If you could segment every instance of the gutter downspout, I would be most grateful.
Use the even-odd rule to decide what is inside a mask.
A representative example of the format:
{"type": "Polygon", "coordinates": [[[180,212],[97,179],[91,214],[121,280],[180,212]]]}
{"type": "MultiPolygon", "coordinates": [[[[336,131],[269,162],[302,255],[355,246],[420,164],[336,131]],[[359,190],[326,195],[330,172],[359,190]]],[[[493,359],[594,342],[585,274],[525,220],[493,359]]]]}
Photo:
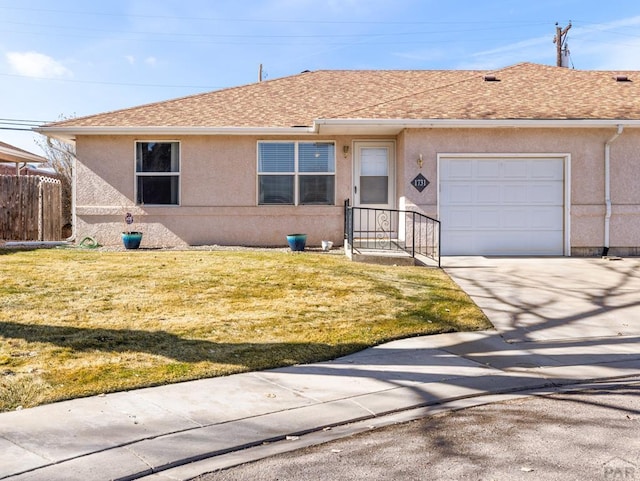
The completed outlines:
{"type": "Polygon", "coordinates": [[[624,126],[620,124],[617,127],[617,131],[605,144],[605,165],[604,163],[605,171],[605,207],[606,209],[604,223],[604,245],[602,255],[603,257],[608,255],[610,244],[610,221],[612,213],[611,193],[610,170],[610,153],[611,145],[623,132],[624,126]]]}
{"type": "Polygon", "coordinates": [[[73,242],[76,240],[77,232],[76,200],[76,185],[77,157],[74,153],[62,150],[56,146],[51,142],[51,138],[48,136],[46,136],[47,145],[54,150],[61,152],[61,153],[71,155],[73,159],[72,166],[71,193],[71,203],[72,225],[72,232],[71,236],[64,240],[67,242],[73,242]]]}

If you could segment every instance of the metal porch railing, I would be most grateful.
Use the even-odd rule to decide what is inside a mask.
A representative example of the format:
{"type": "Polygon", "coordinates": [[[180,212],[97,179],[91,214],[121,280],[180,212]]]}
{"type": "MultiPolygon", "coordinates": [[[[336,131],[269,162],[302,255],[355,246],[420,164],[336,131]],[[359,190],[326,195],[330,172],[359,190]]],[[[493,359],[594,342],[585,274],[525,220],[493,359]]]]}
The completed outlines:
{"type": "Polygon", "coordinates": [[[344,235],[347,243],[346,248],[351,250],[352,256],[354,250],[379,251],[398,251],[406,253],[412,257],[421,256],[431,259],[440,267],[440,222],[419,212],[390,209],[355,207],[351,206],[347,198],[344,205],[344,235]]]}

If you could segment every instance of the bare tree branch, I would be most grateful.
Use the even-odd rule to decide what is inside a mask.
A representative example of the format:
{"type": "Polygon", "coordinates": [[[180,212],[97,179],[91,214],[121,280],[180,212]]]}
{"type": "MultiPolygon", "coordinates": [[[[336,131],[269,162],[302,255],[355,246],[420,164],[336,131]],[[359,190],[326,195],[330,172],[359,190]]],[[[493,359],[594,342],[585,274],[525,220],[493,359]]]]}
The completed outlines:
{"type": "MultiPolygon", "coordinates": [[[[75,146],[61,141],[54,138],[48,138],[42,135],[36,142],[43,150],[48,161],[47,165],[55,170],[61,180],[62,186],[62,194],[63,198],[62,207],[63,224],[69,231],[69,236],[72,222],[72,215],[71,188],[73,161],[75,157],[75,146]]],[[[60,116],[59,120],[64,120],[73,117],[60,116]]]]}

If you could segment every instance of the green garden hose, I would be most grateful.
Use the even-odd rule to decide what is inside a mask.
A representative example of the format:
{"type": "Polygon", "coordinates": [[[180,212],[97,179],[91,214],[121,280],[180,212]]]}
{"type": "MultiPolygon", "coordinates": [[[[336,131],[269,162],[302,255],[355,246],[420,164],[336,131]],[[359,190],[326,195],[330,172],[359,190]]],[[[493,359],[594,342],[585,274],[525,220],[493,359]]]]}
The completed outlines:
{"type": "Polygon", "coordinates": [[[82,239],[78,245],[79,247],[89,249],[94,249],[100,247],[98,243],[95,238],[88,236],[82,239]]]}

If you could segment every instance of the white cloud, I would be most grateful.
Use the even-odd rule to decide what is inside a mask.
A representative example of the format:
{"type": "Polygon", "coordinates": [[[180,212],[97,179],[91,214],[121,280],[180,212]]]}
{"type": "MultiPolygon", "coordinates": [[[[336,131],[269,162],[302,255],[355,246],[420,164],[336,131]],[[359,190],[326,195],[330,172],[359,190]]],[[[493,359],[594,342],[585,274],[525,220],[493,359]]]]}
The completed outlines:
{"type": "Polygon", "coordinates": [[[431,48],[433,49],[426,49],[403,52],[397,52],[393,53],[394,56],[403,59],[411,61],[427,62],[431,62],[441,60],[447,56],[447,51],[443,49],[431,48]]]}
{"type": "Polygon", "coordinates": [[[73,73],[61,63],[46,55],[38,52],[31,51],[29,52],[10,52],[6,54],[7,59],[13,71],[18,74],[30,77],[43,77],[47,78],[66,77],[72,77],[73,73]]]}
{"type": "Polygon", "coordinates": [[[529,39],[513,43],[500,47],[489,50],[482,51],[472,54],[473,57],[489,57],[501,54],[514,52],[519,52],[533,48],[537,48],[543,45],[549,44],[550,42],[548,37],[538,37],[529,39]]]}
{"type": "Polygon", "coordinates": [[[603,49],[600,61],[596,68],[604,70],[640,70],[640,39],[633,41],[625,41],[616,45],[608,45],[603,49]]]}
{"type": "MultiPolygon", "coordinates": [[[[153,56],[148,56],[150,57],[146,57],[143,61],[147,66],[154,67],[156,66],[158,62],[157,58],[153,56]]],[[[131,65],[136,65],[138,61],[138,59],[133,55],[125,55],[124,59],[125,58],[127,62],[131,65]]]]}
{"type": "Polygon", "coordinates": [[[536,37],[523,40],[495,48],[472,53],[467,56],[455,67],[461,69],[476,69],[483,70],[501,68],[510,65],[522,62],[548,63],[555,62],[555,49],[549,37],[536,37]]]}

